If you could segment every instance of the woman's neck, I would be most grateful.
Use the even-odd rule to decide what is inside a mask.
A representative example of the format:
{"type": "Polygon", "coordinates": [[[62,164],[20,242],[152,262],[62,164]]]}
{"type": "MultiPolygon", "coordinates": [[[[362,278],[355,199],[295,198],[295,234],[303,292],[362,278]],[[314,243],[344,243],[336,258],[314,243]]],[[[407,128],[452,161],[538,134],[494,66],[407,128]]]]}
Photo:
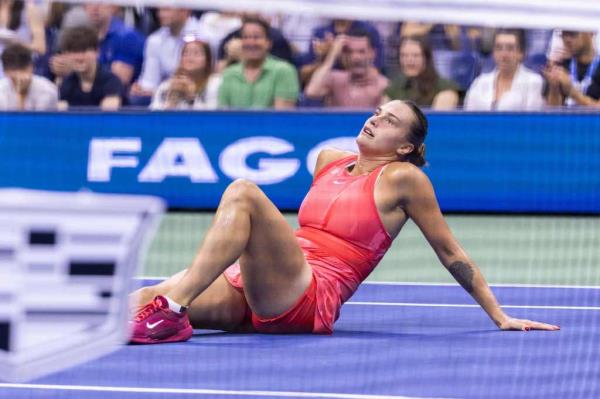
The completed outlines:
{"type": "Polygon", "coordinates": [[[350,174],[354,175],[358,175],[367,174],[371,172],[380,166],[398,160],[397,154],[390,155],[374,156],[367,156],[359,154],[353,167],[350,174]]]}

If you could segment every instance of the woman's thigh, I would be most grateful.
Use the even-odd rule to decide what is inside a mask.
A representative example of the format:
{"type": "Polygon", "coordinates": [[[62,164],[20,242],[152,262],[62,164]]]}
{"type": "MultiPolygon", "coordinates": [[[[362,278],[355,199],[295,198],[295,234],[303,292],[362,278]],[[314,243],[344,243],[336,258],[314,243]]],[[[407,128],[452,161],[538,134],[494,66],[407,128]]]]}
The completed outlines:
{"type": "Polygon", "coordinates": [[[209,287],[193,300],[188,309],[188,313],[191,323],[194,328],[223,330],[228,331],[235,331],[240,329],[246,318],[248,307],[246,300],[243,294],[232,286],[226,279],[222,273],[209,287]]]}

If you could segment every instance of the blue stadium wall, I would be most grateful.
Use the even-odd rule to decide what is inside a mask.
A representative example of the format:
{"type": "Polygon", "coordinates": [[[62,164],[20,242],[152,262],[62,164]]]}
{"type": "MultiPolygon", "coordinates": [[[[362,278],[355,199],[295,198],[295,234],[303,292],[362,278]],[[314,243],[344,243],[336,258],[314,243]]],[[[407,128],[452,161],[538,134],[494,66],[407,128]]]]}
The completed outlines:
{"type": "MultiPolygon", "coordinates": [[[[369,113],[361,112],[300,111],[292,112],[216,111],[199,113],[174,112],[68,113],[0,113],[0,186],[68,191],[89,190],[97,192],[147,194],[161,196],[173,208],[211,209],[216,207],[223,190],[234,178],[243,177],[256,181],[278,207],[288,210],[297,210],[311,182],[310,167],[319,148],[330,145],[350,147],[369,113]]],[[[428,165],[424,170],[433,182],[442,210],[446,212],[600,213],[600,113],[439,113],[429,112],[430,132],[426,142],[428,165]]]]}

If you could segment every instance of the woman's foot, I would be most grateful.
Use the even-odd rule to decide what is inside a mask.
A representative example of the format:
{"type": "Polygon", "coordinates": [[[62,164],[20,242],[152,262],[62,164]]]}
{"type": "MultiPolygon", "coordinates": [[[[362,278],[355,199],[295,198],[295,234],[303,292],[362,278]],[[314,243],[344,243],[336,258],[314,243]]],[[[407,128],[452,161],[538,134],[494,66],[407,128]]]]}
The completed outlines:
{"type": "Polygon", "coordinates": [[[131,322],[132,326],[132,336],[129,342],[139,344],[151,344],[186,341],[191,338],[193,332],[186,309],[181,306],[179,311],[172,310],[169,305],[169,300],[163,296],[158,295],[149,303],[142,307],[131,322]]]}

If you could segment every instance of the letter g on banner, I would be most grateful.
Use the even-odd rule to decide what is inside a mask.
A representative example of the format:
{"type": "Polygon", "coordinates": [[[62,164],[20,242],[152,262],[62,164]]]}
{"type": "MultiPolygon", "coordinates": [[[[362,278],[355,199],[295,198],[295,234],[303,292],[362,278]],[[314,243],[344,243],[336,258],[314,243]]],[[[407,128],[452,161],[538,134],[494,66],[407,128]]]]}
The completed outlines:
{"type": "Polygon", "coordinates": [[[250,168],[247,164],[247,159],[250,155],[258,153],[266,153],[272,155],[281,155],[293,151],[295,147],[290,143],[278,137],[253,137],[241,139],[229,145],[221,154],[219,160],[220,167],[224,174],[232,179],[243,178],[250,180],[258,184],[273,184],[278,183],[294,175],[298,170],[301,162],[297,159],[276,159],[260,158],[258,161],[258,169],[250,168]]]}

